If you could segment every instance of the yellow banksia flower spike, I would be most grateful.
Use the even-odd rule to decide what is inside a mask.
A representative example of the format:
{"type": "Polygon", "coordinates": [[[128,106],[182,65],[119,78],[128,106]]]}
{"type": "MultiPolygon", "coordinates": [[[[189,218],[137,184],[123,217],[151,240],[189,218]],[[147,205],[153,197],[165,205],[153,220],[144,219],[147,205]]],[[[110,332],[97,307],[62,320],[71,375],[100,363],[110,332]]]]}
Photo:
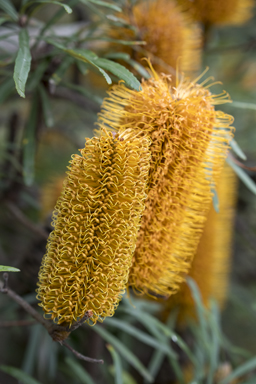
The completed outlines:
{"type": "Polygon", "coordinates": [[[53,216],[53,223],[54,229],[49,238],[45,255],[40,269],[37,296],[46,315],[57,323],[71,325],[83,317],[88,310],[93,312],[90,322],[102,321],[106,316],[112,316],[126,288],[130,266],[136,243],[137,235],[145,203],[150,157],[148,138],[138,140],[120,139],[111,133],[105,133],[101,138],[87,139],[85,148],[81,150],[81,155],[73,155],[61,195],[56,204],[53,216]]]}
{"type": "MultiPolygon", "coordinates": [[[[181,12],[181,10],[173,0],[158,0],[154,1],[143,1],[139,2],[132,8],[131,12],[125,12],[121,15],[127,22],[133,25],[138,31],[138,37],[132,29],[118,27],[118,29],[111,28],[110,34],[112,38],[126,40],[141,40],[147,43],[141,47],[147,51],[141,53],[139,49],[134,52],[135,58],[139,60],[146,56],[149,56],[155,67],[159,71],[167,72],[169,66],[171,71],[176,69],[178,59],[180,59],[179,65],[182,71],[195,71],[200,68],[201,60],[201,51],[202,41],[200,28],[196,24],[192,22],[189,15],[181,12]]],[[[123,45],[121,49],[131,55],[132,49],[129,45],[123,45]]]]}
{"type": "MultiPolygon", "coordinates": [[[[229,272],[230,268],[230,259],[234,217],[237,192],[237,178],[234,172],[229,165],[225,164],[218,183],[217,188],[219,203],[219,214],[215,211],[213,205],[210,209],[201,239],[189,272],[189,276],[193,278],[197,284],[202,297],[203,304],[207,306],[209,299],[212,298],[216,299],[220,308],[224,305],[227,294],[229,272]]],[[[182,325],[187,319],[195,316],[195,305],[189,288],[186,283],[183,283],[178,293],[164,302],[165,309],[163,313],[163,319],[166,319],[171,310],[178,306],[180,308],[179,315],[179,321],[182,325]]]]}
{"type": "Polygon", "coordinates": [[[243,24],[253,16],[254,0],[192,0],[194,1],[186,0],[178,0],[178,3],[182,6],[184,10],[189,11],[195,20],[199,21],[208,26],[213,24],[222,25],[243,24]]]}
{"type": "Polygon", "coordinates": [[[129,284],[137,290],[149,294],[153,292],[162,295],[170,295],[177,292],[189,269],[199,241],[210,205],[212,196],[210,190],[217,180],[227,154],[229,141],[232,134],[232,117],[214,109],[214,105],[231,101],[225,92],[218,96],[211,94],[205,80],[201,85],[196,83],[183,80],[174,88],[171,77],[157,74],[152,68],[153,78],[142,82],[142,92],[131,91],[121,83],[113,87],[104,102],[98,120],[99,128],[116,130],[120,136],[126,140],[149,137],[151,141],[151,156],[148,192],[145,209],[138,237],[129,279],[129,284]]]}

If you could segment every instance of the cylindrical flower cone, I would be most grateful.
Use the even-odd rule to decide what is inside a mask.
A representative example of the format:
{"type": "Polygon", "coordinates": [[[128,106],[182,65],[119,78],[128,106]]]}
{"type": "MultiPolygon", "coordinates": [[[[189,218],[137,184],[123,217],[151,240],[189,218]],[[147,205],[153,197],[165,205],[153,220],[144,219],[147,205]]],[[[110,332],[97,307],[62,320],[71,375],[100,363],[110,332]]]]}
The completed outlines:
{"type": "Polygon", "coordinates": [[[253,16],[253,12],[254,2],[253,0],[192,0],[178,0],[178,3],[182,6],[184,11],[188,11],[192,15],[194,19],[201,22],[207,26],[215,24],[222,25],[243,24],[253,16]]]}
{"type": "Polygon", "coordinates": [[[119,135],[125,139],[150,138],[151,161],[150,165],[148,194],[141,226],[138,237],[128,283],[138,291],[149,294],[170,295],[177,292],[189,269],[204,227],[212,196],[210,190],[217,180],[227,154],[229,141],[232,134],[232,117],[214,109],[214,105],[230,101],[225,93],[217,96],[209,93],[208,86],[182,81],[174,87],[170,78],[163,75],[159,76],[154,72],[154,77],[142,83],[142,92],[136,92],[128,89],[122,84],[113,87],[104,102],[98,123],[101,128],[107,127],[117,131],[119,135]]]}
{"type": "Polygon", "coordinates": [[[62,193],[57,202],[53,216],[54,231],[50,234],[45,255],[40,270],[37,296],[46,315],[57,323],[71,324],[84,317],[86,311],[93,311],[93,316],[89,319],[92,323],[103,320],[107,316],[112,316],[126,288],[130,266],[136,243],[137,235],[141,220],[141,216],[144,210],[150,157],[149,142],[147,138],[130,141],[116,138],[110,132],[99,138],[88,139],[85,146],[81,151],[81,156],[73,155],[62,193]]]}
{"type": "MultiPolygon", "coordinates": [[[[231,249],[233,226],[237,189],[237,179],[233,170],[226,164],[222,172],[217,186],[217,190],[219,202],[219,213],[215,212],[213,205],[209,212],[204,230],[189,273],[189,276],[193,278],[197,284],[201,295],[203,304],[207,305],[210,298],[216,299],[220,308],[224,305],[227,294],[231,249]]],[[[165,309],[163,313],[163,319],[166,319],[172,309],[179,306],[179,323],[185,323],[188,318],[195,316],[195,305],[189,288],[186,283],[183,283],[178,293],[164,302],[165,309]]]]}
{"type": "Polygon", "coordinates": [[[112,28],[109,33],[112,38],[124,40],[139,40],[143,41],[147,44],[140,46],[132,52],[131,46],[127,45],[119,45],[118,47],[131,55],[137,60],[139,60],[146,56],[149,57],[158,71],[170,72],[171,71],[175,73],[178,58],[181,70],[187,72],[196,71],[200,68],[201,60],[201,51],[202,41],[200,28],[196,24],[192,22],[190,17],[181,11],[180,7],[172,0],[158,0],[154,1],[145,1],[139,2],[129,11],[125,9],[122,16],[126,21],[137,29],[137,36],[134,30],[125,27],[112,28]]]}

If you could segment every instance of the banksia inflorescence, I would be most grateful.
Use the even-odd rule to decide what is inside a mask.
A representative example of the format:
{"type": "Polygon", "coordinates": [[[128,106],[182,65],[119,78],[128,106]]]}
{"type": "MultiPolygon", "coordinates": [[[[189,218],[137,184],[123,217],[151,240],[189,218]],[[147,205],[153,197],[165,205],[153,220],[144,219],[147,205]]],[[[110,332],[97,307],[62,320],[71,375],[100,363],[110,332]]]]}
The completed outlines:
{"type": "MultiPolygon", "coordinates": [[[[230,265],[230,258],[234,215],[237,191],[237,178],[232,169],[226,164],[223,169],[217,187],[219,203],[219,214],[215,211],[213,205],[210,209],[201,239],[189,272],[189,276],[193,278],[197,284],[202,297],[203,305],[208,305],[209,298],[213,298],[217,300],[220,308],[224,305],[227,293],[228,280],[230,265]]],[[[189,288],[186,283],[183,283],[178,293],[164,302],[165,311],[162,313],[165,320],[172,309],[179,306],[179,319],[182,324],[190,317],[195,316],[195,304],[189,288]]]]}
{"type": "Polygon", "coordinates": [[[142,82],[142,92],[137,92],[128,89],[122,84],[114,86],[109,93],[109,98],[105,99],[98,122],[100,128],[116,130],[120,136],[127,140],[151,138],[151,157],[146,205],[138,237],[128,283],[137,290],[149,294],[169,295],[177,292],[189,269],[204,227],[212,196],[210,190],[217,180],[228,150],[228,143],[232,134],[232,117],[214,109],[214,105],[230,101],[225,92],[217,96],[211,94],[205,81],[201,85],[194,82],[182,81],[174,88],[171,77],[163,75],[159,76],[153,71],[154,76],[150,80],[142,82]]]}
{"type": "MultiPolygon", "coordinates": [[[[110,34],[114,39],[131,40],[141,40],[146,42],[146,46],[142,46],[147,52],[138,50],[133,52],[137,60],[150,55],[150,57],[157,71],[165,71],[170,67],[175,70],[177,65],[177,60],[180,59],[179,63],[181,70],[190,72],[198,70],[200,66],[201,56],[201,48],[202,42],[200,29],[192,22],[187,14],[181,12],[181,9],[171,0],[157,0],[155,1],[142,1],[135,5],[130,12],[127,12],[121,16],[137,29],[137,36],[134,30],[126,28],[111,29],[110,34]]],[[[127,53],[131,54],[132,50],[130,46],[124,45],[121,47],[127,53]]]]}
{"type": "Polygon", "coordinates": [[[178,0],[178,3],[182,6],[184,10],[189,11],[195,20],[202,22],[203,24],[207,26],[215,24],[221,25],[240,24],[244,23],[253,16],[252,10],[254,6],[254,0],[192,0],[178,0]]]}
{"type": "Polygon", "coordinates": [[[145,138],[136,140],[122,139],[110,133],[104,133],[100,138],[88,139],[85,146],[81,151],[81,156],[74,154],[70,164],[68,175],[64,183],[64,188],[57,202],[54,212],[54,230],[50,235],[47,246],[47,252],[43,260],[39,274],[38,293],[38,298],[45,314],[56,322],[71,325],[84,316],[87,311],[92,311],[91,322],[101,321],[107,316],[112,316],[126,287],[131,262],[135,247],[142,214],[145,206],[146,188],[148,177],[150,153],[149,148],[149,140],[145,138]]]}

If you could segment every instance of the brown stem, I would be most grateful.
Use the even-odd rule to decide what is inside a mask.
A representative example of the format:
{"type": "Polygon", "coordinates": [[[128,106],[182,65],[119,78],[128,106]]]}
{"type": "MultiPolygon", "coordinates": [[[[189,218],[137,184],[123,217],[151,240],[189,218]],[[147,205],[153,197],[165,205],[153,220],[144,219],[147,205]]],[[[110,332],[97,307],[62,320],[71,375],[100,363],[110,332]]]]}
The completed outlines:
{"type": "Polygon", "coordinates": [[[8,273],[3,273],[4,282],[0,282],[0,292],[6,294],[18,304],[38,322],[46,328],[49,334],[53,340],[58,342],[66,347],[74,354],[80,359],[90,362],[97,363],[103,363],[103,360],[98,360],[92,359],[83,355],[76,351],[65,342],[64,341],[69,335],[71,331],[79,327],[82,323],[88,319],[93,315],[93,311],[87,311],[85,315],[81,320],[69,327],[61,325],[54,324],[46,319],[42,316],[28,303],[21,297],[13,291],[8,287],[8,273]]]}
{"type": "Polygon", "coordinates": [[[231,157],[233,162],[236,164],[240,167],[247,170],[251,171],[256,172],[256,166],[252,167],[247,166],[242,163],[238,160],[231,154],[229,154],[229,157],[231,157]]]}
{"type": "Polygon", "coordinates": [[[4,277],[4,281],[5,279],[4,285],[1,281],[0,284],[0,292],[6,294],[19,305],[28,313],[38,322],[41,324],[49,331],[52,325],[52,324],[45,319],[28,303],[21,297],[9,288],[6,285],[6,280],[5,276],[7,275],[5,272],[4,277]]]}
{"type": "Polygon", "coordinates": [[[61,341],[60,344],[66,347],[79,359],[89,362],[94,363],[98,363],[103,364],[104,362],[103,360],[99,360],[90,358],[85,356],[81,354],[75,350],[69,345],[64,341],[61,341]]]}
{"type": "Polygon", "coordinates": [[[15,327],[24,326],[28,326],[33,325],[38,323],[34,320],[15,320],[13,321],[0,321],[0,328],[5,327],[15,327]]]}

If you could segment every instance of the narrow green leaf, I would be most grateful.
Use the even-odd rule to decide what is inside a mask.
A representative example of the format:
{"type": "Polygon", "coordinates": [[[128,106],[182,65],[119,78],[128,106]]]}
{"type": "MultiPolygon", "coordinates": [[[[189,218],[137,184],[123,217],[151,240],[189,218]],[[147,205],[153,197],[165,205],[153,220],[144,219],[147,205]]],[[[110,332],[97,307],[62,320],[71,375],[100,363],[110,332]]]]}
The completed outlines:
{"type": "Polygon", "coordinates": [[[130,55],[126,53],[120,52],[114,52],[112,53],[107,53],[105,56],[105,58],[110,59],[115,59],[113,60],[120,59],[126,61],[130,59],[130,55]]]}
{"type": "Polygon", "coordinates": [[[20,30],[19,37],[19,47],[18,54],[15,61],[14,75],[14,79],[17,91],[21,97],[25,98],[25,87],[28,76],[30,70],[31,60],[31,55],[29,45],[29,36],[27,30],[28,29],[23,28],[20,30]]]}
{"type": "MultiPolygon", "coordinates": [[[[145,312],[142,312],[136,308],[135,310],[125,308],[121,309],[122,308],[118,309],[121,310],[133,316],[140,322],[157,338],[162,341],[163,336],[169,338],[179,346],[185,353],[194,364],[194,357],[190,349],[185,343],[175,332],[170,329],[156,318],[145,312]]],[[[176,359],[176,354],[171,350],[172,359],[176,359]]],[[[169,353],[170,356],[170,350],[169,353]]]]}
{"type": "Polygon", "coordinates": [[[209,345],[209,340],[207,332],[207,325],[204,311],[204,307],[202,301],[200,292],[196,284],[192,278],[188,277],[187,278],[187,283],[191,291],[196,307],[197,314],[202,333],[203,341],[204,339],[205,346],[209,345]]]}
{"type": "Polygon", "coordinates": [[[148,79],[151,77],[148,71],[140,64],[136,61],[130,58],[130,55],[126,53],[116,52],[118,53],[111,53],[106,55],[105,57],[108,59],[119,59],[123,60],[132,66],[140,75],[146,79],[148,79]]]}
{"type": "Polygon", "coordinates": [[[112,84],[112,81],[108,74],[101,68],[96,64],[95,63],[96,58],[97,60],[97,55],[92,52],[93,51],[88,50],[74,49],[75,50],[67,49],[63,46],[60,44],[55,42],[48,38],[48,42],[53,45],[64,51],[73,57],[79,60],[81,60],[87,63],[89,63],[99,70],[105,78],[108,84],[112,84]]]}
{"type": "Polygon", "coordinates": [[[214,376],[216,371],[218,367],[219,358],[220,344],[220,338],[219,319],[219,315],[218,308],[216,304],[216,302],[212,301],[211,304],[211,309],[209,318],[208,323],[210,326],[211,339],[210,358],[210,362],[209,371],[207,377],[207,384],[213,384],[214,382],[214,376]]]}
{"type": "Polygon", "coordinates": [[[240,179],[246,186],[250,191],[256,195],[256,185],[254,182],[248,175],[244,170],[237,165],[228,157],[226,160],[228,164],[232,167],[235,172],[240,179]]]}
{"type": "Polygon", "coordinates": [[[175,374],[177,380],[179,384],[186,384],[182,369],[180,363],[176,360],[175,360],[168,358],[170,366],[171,366],[175,374]]]}
{"type": "Polygon", "coordinates": [[[141,341],[142,342],[152,347],[161,351],[166,354],[171,356],[173,359],[173,355],[170,351],[165,345],[159,344],[159,341],[155,339],[146,333],[138,329],[127,322],[123,320],[120,320],[116,318],[107,318],[104,323],[110,326],[113,326],[120,329],[141,341]]]}
{"type": "Polygon", "coordinates": [[[28,7],[33,4],[37,3],[42,4],[54,4],[59,5],[64,8],[66,12],[70,14],[71,13],[73,12],[69,5],[68,5],[64,3],[59,2],[61,1],[49,0],[35,0],[27,2],[26,3],[24,9],[28,7]]]}
{"type": "Polygon", "coordinates": [[[154,381],[153,380],[152,376],[150,374],[137,357],[122,343],[114,336],[102,327],[97,325],[96,324],[93,328],[103,339],[109,343],[122,355],[124,359],[128,362],[136,369],[137,369],[140,374],[150,382],[154,381]]]}
{"type": "Polygon", "coordinates": [[[123,370],[122,372],[123,384],[137,384],[137,383],[130,373],[127,373],[129,372],[123,370]]]}
{"type": "Polygon", "coordinates": [[[39,84],[38,88],[42,103],[43,114],[46,126],[49,128],[53,127],[54,125],[54,120],[52,112],[51,107],[50,101],[46,91],[43,85],[41,84],[39,84]]]}
{"type": "Polygon", "coordinates": [[[38,345],[40,344],[40,340],[42,329],[43,329],[40,324],[36,324],[35,326],[30,328],[29,332],[30,332],[26,348],[24,351],[22,366],[22,371],[29,375],[33,374],[37,359],[38,359],[37,353],[38,349],[38,345]]]}
{"type": "Polygon", "coordinates": [[[36,3],[54,4],[58,5],[64,8],[67,13],[70,14],[72,13],[72,10],[69,5],[66,4],[58,1],[46,0],[38,0],[34,1],[34,0],[26,4],[26,6],[30,6],[28,5],[36,3]]]}
{"type": "Polygon", "coordinates": [[[87,63],[83,62],[79,60],[76,60],[76,63],[79,70],[83,75],[86,75],[88,72],[90,65],[87,63]]]}
{"type": "Polygon", "coordinates": [[[18,19],[18,13],[14,7],[11,1],[9,0],[0,0],[0,8],[4,11],[15,21],[19,20],[18,19]]]}
{"type": "Polygon", "coordinates": [[[81,382],[83,384],[95,384],[91,377],[90,376],[86,371],[75,359],[71,358],[66,358],[65,361],[69,368],[74,374],[81,382]]]}
{"type": "Polygon", "coordinates": [[[122,366],[120,357],[113,347],[112,345],[107,345],[107,347],[111,354],[114,364],[114,368],[115,368],[114,372],[115,378],[115,384],[123,384],[122,371],[122,366]]]}
{"type": "MultiPolygon", "coordinates": [[[[126,40],[114,39],[106,37],[104,37],[104,36],[100,38],[101,41],[106,41],[116,43],[123,45],[134,46],[142,46],[148,44],[144,41],[132,41],[126,40]]],[[[100,39],[97,37],[94,39],[90,39],[93,40],[98,40],[100,39]]]]}
{"type": "Polygon", "coordinates": [[[120,12],[123,10],[120,7],[114,4],[99,0],[80,0],[81,3],[88,4],[88,2],[90,2],[94,4],[109,8],[118,12],[120,12]]]}
{"type": "MultiPolygon", "coordinates": [[[[159,312],[162,308],[162,306],[159,302],[155,301],[144,300],[140,298],[141,299],[135,298],[137,297],[128,298],[127,295],[125,295],[122,301],[129,310],[131,307],[131,306],[143,312],[151,313],[155,313],[159,312]]],[[[122,307],[118,307],[119,310],[122,307]]]]}
{"type": "Polygon", "coordinates": [[[137,91],[141,91],[141,85],[137,78],[128,70],[123,66],[110,60],[102,58],[98,58],[98,59],[94,61],[99,67],[109,71],[120,79],[125,81],[126,84],[137,91]]]}
{"type": "Polygon", "coordinates": [[[52,76],[52,78],[57,86],[60,82],[64,76],[69,67],[74,63],[74,58],[70,56],[66,56],[63,60],[61,64],[58,68],[54,73],[52,76]]]}
{"type": "Polygon", "coordinates": [[[247,159],[246,155],[244,153],[238,144],[233,138],[230,142],[230,145],[231,147],[238,157],[239,157],[243,160],[246,161],[247,159]]]}
{"type": "Polygon", "coordinates": [[[68,53],[74,57],[83,61],[89,63],[99,70],[102,74],[109,85],[112,84],[112,81],[110,77],[101,67],[97,65],[97,57],[96,55],[94,56],[93,52],[85,50],[64,50],[68,53]]]}
{"type": "MultiPolygon", "coordinates": [[[[39,34],[38,39],[38,41],[40,37],[44,35],[44,34],[52,25],[56,24],[57,21],[65,14],[65,10],[62,8],[56,12],[46,23],[41,30],[39,34]]],[[[69,3],[69,5],[70,7],[75,5],[80,1],[78,0],[70,0],[69,3]]]]}
{"type": "Polygon", "coordinates": [[[38,110],[38,98],[36,94],[33,99],[29,118],[24,130],[23,147],[23,176],[25,185],[30,186],[32,185],[34,178],[34,162],[36,147],[35,137],[36,133],[37,116],[38,110]]]}
{"type": "Polygon", "coordinates": [[[127,63],[131,65],[144,79],[149,79],[151,76],[147,70],[139,63],[136,61],[132,59],[128,59],[130,60],[127,60],[127,63]]]}
{"type": "Polygon", "coordinates": [[[100,58],[93,52],[89,50],[73,49],[67,49],[62,45],[53,41],[48,39],[48,42],[63,50],[72,56],[79,60],[89,63],[98,69],[104,76],[108,84],[112,84],[112,81],[108,74],[103,70],[107,70],[119,78],[125,81],[127,85],[138,91],[142,88],[141,87],[140,83],[136,77],[129,71],[126,68],[119,64],[104,58],[100,58]]]}
{"type": "Polygon", "coordinates": [[[256,369],[256,357],[255,357],[251,359],[238,367],[231,372],[225,379],[221,380],[219,384],[230,384],[233,380],[237,379],[243,375],[247,373],[256,369]]]}
{"type": "Polygon", "coordinates": [[[0,272],[20,272],[20,270],[16,268],[8,266],[4,266],[0,265],[0,272]]]}
{"type": "Polygon", "coordinates": [[[2,371],[8,374],[13,377],[22,382],[22,384],[41,384],[37,380],[33,378],[19,369],[11,366],[1,365],[0,368],[2,371]]]}
{"type": "MultiPolygon", "coordinates": [[[[153,354],[149,363],[149,366],[147,367],[149,372],[152,376],[154,378],[155,378],[159,371],[159,370],[161,367],[165,357],[165,355],[162,351],[156,350],[155,350],[153,354]]],[[[149,382],[145,380],[145,384],[149,382]]]]}
{"type": "Polygon", "coordinates": [[[229,104],[229,106],[237,108],[246,109],[256,110],[256,104],[244,102],[232,101],[233,102],[229,104]]]}
{"type": "MultiPolygon", "coordinates": [[[[167,355],[169,363],[172,368],[179,383],[180,384],[185,384],[185,380],[184,379],[182,370],[176,355],[173,357],[169,355],[167,355]]],[[[151,324],[152,330],[153,332],[159,322],[162,325],[157,319],[155,319],[150,314],[148,318],[143,325],[146,326],[146,323],[150,322],[151,324]],[[152,317],[152,319],[156,320],[155,325],[153,325],[154,321],[151,321],[151,317],[152,317]]],[[[165,331],[164,333],[160,333],[157,337],[159,337],[159,344],[161,345],[165,345],[168,347],[169,340],[166,337],[165,331]]],[[[162,360],[162,356],[161,355],[157,356],[156,354],[156,361],[154,362],[155,366],[153,366],[155,375],[157,374],[157,369],[159,369],[161,365],[162,360]]],[[[174,334],[171,338],[176,344],[178,339],[178,338],[174,334]]],[[[163,326],[168,329],[165,325],[163,326]]],[[[143,316],[143,314],[140,315],[143,316]]],[[[164,330],[166,329],[161,329],[164,330]]],[[[152,370],[152,365],[151,368],[152,370]]]]}
{"type": "Polygon", "coordinates": [[[5,17],[0,17],[0,25],[1,25],[7,21],[9,20],[5,17]]]}

